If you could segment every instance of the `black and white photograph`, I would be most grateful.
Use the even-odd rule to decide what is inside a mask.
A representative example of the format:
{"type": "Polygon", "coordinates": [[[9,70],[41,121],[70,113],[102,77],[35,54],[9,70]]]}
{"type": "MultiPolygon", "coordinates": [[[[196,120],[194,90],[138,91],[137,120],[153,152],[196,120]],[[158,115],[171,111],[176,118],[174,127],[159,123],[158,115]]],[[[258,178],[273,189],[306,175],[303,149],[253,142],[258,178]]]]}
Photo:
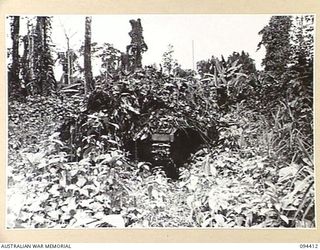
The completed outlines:
{"type": "Polygon", "coordinates": [[[314,149],[314,60],[315,14],[148,14],[67,15],[7,15],[5,22],[7,90],[7,145],[5,229],[79,229],[138,228],[221,229],[316,228],[314,149]]]}

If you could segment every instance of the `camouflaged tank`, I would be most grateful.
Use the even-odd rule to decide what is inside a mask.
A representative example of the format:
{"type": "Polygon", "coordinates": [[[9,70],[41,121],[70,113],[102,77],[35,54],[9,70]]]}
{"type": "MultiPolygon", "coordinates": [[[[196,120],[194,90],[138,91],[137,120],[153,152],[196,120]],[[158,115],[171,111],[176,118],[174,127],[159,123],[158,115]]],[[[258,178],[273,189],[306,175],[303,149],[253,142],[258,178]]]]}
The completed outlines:
{"type": "Polygon", "coordinates": [[[160,169],[164,171],[167,176],[174,179],[178,179],[179,175],[179,169],[183,164],[187,162],[191,154],[195,152],[202,146],[211,144],[218,140],[218,133],[213,123],[202,128],[193,126],[189,120],[185,117],[177,115],[166,109],[160,109],[155,111],[150,117],[150,120],[147,127],[143,129],[144,133],[140,133],[133,141],[131,145],[127,149],[132,153],[132,157],[136,160],[150,162],[153,169],[160,169]]]}

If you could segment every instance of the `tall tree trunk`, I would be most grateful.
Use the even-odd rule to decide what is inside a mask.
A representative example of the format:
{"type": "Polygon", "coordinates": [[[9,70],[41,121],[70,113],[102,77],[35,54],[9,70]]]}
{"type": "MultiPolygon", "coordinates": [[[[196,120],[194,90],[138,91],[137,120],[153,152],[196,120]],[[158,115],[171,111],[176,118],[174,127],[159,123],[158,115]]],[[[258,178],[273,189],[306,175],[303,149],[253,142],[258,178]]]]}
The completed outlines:
{"type": "Polygon", "coordinates": [[[29,84],[31,84],[27,87],[26,85],[27,90],[29,90],[29,94],[33,94],[33,84],[35,77],[35,70],[34,51],[35,51],[34,47],[35,39],[34,32],[34,28],[32,24],[30,23],[30,19],[28,22],[28,41],[29,47],[28,45],[29,50],[27,56],[27,60],[28,64],[27,68],[29,69],[30,80],[29,84]]]}
{"type": "Polygon", "coordinates": [[[23,83],[26,85],[27,85],[30,80],[30,77],[28,73],[28,62],[29,46],[29,42],[28,35],[27,35],[23,37],[23,46],[24,44],[23,55],[21,61],[21,67],[23,83]]]}
{"type": "Polygon", "coordinates": [[[44,95],[50,95],[56,88],[56,81],[54,76],[53,67],[53,61],[51,55],[51,49],[50,45],[51,39],[51,18],[44,16],[37,17],[37,22],[35,32],[34,48],[34,52],[33,57],[34,57],[34,61],[36,88],[37,88],[36,93],[44,95]]]}
{"type": "Polygon", "coordinates": [[[44,76],[43,83],[43,87],[42,94],[46,96],[48,96],[51,92],[51,85],[49,81],[47,76],[49,68],[50,61],[48,60],[51,60],[47,57],[50,56],[50,52],[48,51],[49,47],[47,39],[47,29],[48,29],[47,25],[47,21],[46,18],[48,17],[43,17],[43,21],[42,19],[43,25],[42,24],[43,34],[43,52],[42,56],[44,63],[43,67],[45,72],[47,72],[44,76]]]}
{"type": "Polygon", "coordinates": [[[13,96],[18,96],[22,93],[20,93],[21,87],[20,89],[19,74],[20,69],[19,56],[19,35],[20,21],[20,17],[18,16],[13,16],[13,21],[11,25],[12,51],[12,63],[10,72],[9,85],[9,92],[8,90],[9,96],[15,97],[13,96]]]}
{"type": "Polygon", "coordinates": [[[35,31],[34,52],[33,59],[34,57],[35,75],[35,93],[38,94],[42,94],[43,88],[43,79],[44,81],[43,72],[43,57],[42,59],[43,53],[43,17],[38,16],[37,18],[35,31]]]}
{"type": "Polygon", "coordinates": [[[131,44],[127,46],[127,54],[128,54],[133,57],[134,62],[133,69],[130,69],[133,71],[138,68],[142,68],[142,53],[146,52],[148,49],[148,47],[144,40],[143,33],[143,29],[141,24],[141,20],[138,18],[137,20],[133,20],[133,19],[129,21],[132,27],[132,30],[128,33],[131,38],[131,44]]]}
{"type": "Polygon", "coordinates": [[[93,89],[94,88],[93,83],[92,69],[91,62],[91,26],[92,18],[90,17],[86,17],[85,20],[85,35],[84,54],[84,63],[85,83],[85,92],[86,94],[90,93],[93,89]]]}

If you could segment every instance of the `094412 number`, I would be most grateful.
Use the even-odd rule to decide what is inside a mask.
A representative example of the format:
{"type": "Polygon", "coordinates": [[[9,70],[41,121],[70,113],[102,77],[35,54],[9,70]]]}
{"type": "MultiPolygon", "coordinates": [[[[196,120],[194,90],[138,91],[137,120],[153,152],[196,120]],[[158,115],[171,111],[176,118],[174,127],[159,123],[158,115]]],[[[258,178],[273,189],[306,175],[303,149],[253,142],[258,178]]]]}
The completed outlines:
{"type": "Polygon", "coordinates": [[[301,249],[318,249],[319,247],[317,243],[311,243],[309,244],[305,243],[301,243],[300,246],[301,249]]]}

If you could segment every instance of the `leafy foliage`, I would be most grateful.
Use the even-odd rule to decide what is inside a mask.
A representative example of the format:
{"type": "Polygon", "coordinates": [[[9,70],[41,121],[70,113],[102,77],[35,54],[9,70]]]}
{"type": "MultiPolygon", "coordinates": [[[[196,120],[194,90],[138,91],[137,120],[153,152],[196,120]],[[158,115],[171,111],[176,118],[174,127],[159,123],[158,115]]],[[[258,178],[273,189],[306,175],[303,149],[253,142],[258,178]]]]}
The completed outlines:
{"type": "Polygon", "coordinates": [[[255,61],[251,58],[250,58],[249,54],[242,51],[241,53],[235,52],[233,52],[233,54],[229,56],[227,62],[225,62],[229,65],[232,65],[236,60],[237,62],[237,63],[241,65],[241,72],[247,75],[253,74],[256,73],[256,68],[254,62],[255,61]]]}
{"type": "Polygon", "coordinates": [[[74,129],[72,134],[65,138],[72,138],[70,144],[73,150],[73,154],[82,157],[84,152],[90,150],[102,136],[103,140],[99,142],[101,147],[99,152],[113,146],[115,141],[120,148],[132,141],[142,141],[151,136],[154,129],[165,127],[169,129],[173,127],[180,128],[193,128],[201,133],[205,133],[210,127],[214,127],[219,116],[219,108],[216,102],[215,93],[211,93],[212,99],[208,96],[210,86],[206,83],[198,80],[188,81],[184,79],[161,75],[150,67],[129,76],[124,80],[111,82],[107,80],[101,83],[105,84],[102,90],[97,89],[90,96],[88,101],[87,110],[78,116],[73,122],[74,129]]]}
{"type": "Polygon", "coordinates": [[[266,55],[262,63],[265,67],[265,70],[273,73],[276,77],[280,79],[288,68],[288,64],[290,63],[290,30],[292,23],[292,18],[289,16],[273,16],[270,20],[268,25],[263,28],[259,33],[262,37],[261,41],[258,45],[258,49],[263,45],[266,49],[266,55]]]}
{"type": "Polygon", "coordinates": [[[167,49],[168,50],[164,52],[162,56],[162,61],[163,67],[165,72],[169,75],[171,74],[173,70],[179,66],[177,60],[173,58],[174,49],[173,45],[169,44],[167,49]]]}
{"type": "Polygon", "coordinates": [[[238,59],[230,64],[228,64],[222,60],[220,62],[218,58],[213,57],[207,61],[202,61],[198,62],[197,66],[203,82],[208,82],[208,85],[211,86],[210,92],[216,91],[218,96],[217,97],[217,103],[223,110],[228,111],[231,105],[240,102],[243,98],[252,96],[252,86],[249,84],[251,80],[247,75],[243,73],[242,64],[238,64],[238,59]]]}
{"type": "Polygon", "coordinates": [[[305,74],[306,68],[311,68],[313,63],[314,33],[313,35],[314,29],[314,17],[309,15],[303,16],[297,16],[294,21],[292,27],[293,30],[291,35],[292,45],[291,47],[292,51],[292,60],[293,68],[302,74],[305,74]]]}
{"type": "Polygon", "coordinates": [[[116,76],[119,72],[120,67],[121,63],[121,53],[119,49],[114,48],[112,44],[106,43],[101,47],[101,53],[100,51],[98,57],[100,57],[102,61],[101,68],[102,66],[103,71],[101,72],[103,77],[107,79],[111,77],[116,76]]]}
{"type": "MultiPolygon", "coordinates": [[[[114,146],[100,153],[98,143],[103,137],[91,145],[95,147],[81,161],[71,162],[65,151],[67,145],[61,141],[56,133],[35,139],[33,149],[25,147],[30,141],[20,147],[19,163],[15,157],[10,158],[16,163],[11,163],[15,171],[10,175],[9,202],[11,208],[8,218],[9,227],[52,227],[56,228],[99,227],[258,227],[286,227],[290,226],[309,227],[313,225],[312,218],[314,193],[313,189],[312,166],[308,159],[304,159],[305,163],[277,166],[280,162],[272,154],[277,153],[271,151],[271,157],[259,155],[266,150],[265,145],[271,145],[260,130],[266,125],[253,111],[233,112],[223,119],[239,121],[234,126],[220,128],[221,142],[217,149],[211,150],[205,148],[199,151],[192,157],[192,161],[181,173],[180,181],[174,182],[159,173],[152,176],[144,162],[133,163],[126,159],[125,153],[117,148],[119,144],[115,141],[110,141],[114,146]],[[255,146],[261,144],[261,149],[255,146]]],[[[27,110],[38,102],[31,99],[29,106],[22,107],[27,110]]],[[[91,116],[91,123],[97,120],[95,116],[91,116]]],[[[46,105],[57,105],[53,102],[46,105]]],[[[238,107],[238,111],[244,107],[238,107]]]]}

